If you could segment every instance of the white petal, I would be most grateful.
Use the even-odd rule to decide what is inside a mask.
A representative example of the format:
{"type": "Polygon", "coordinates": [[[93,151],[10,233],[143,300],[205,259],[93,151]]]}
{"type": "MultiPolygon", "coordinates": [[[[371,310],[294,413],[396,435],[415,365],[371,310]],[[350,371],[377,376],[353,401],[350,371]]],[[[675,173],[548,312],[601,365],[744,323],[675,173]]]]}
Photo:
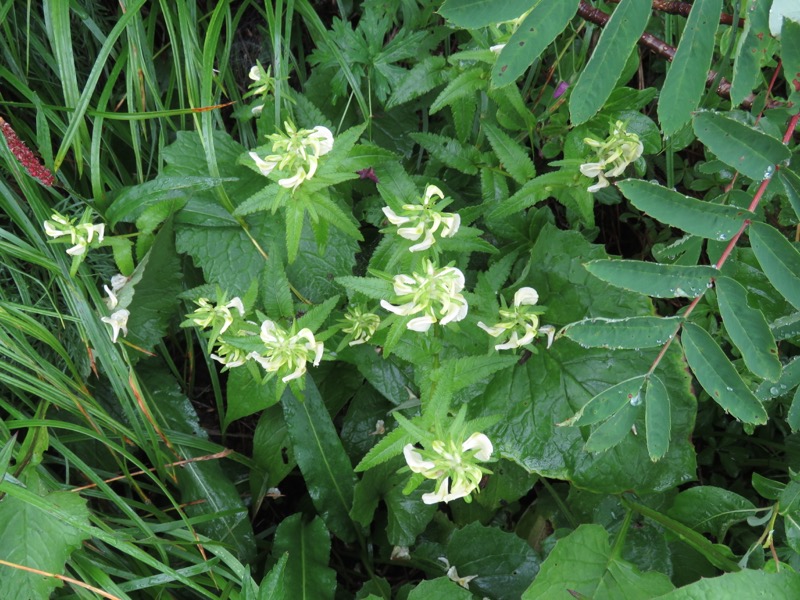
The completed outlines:
{"type": "Polygon", "coordinates": [[[408,322],[407,327],[409,330],[421,332],[426,332],[430,329],[431,325],[435,323],[435,319],[427,315],[419,317],[413,319],[408,322]]]}
{"type": "Polygon", "coordinates": [[[442,215],[442,221],[444,225],[443,229],[441,233],[442,237],[451,237],[455,235],[458,230],[460,226],[461,219],[459,214],[455,213],[447,216],[442,215]]]}
{"type": "Polygon", "coordinates": [[[422,236],[425,231],[425,226],[424,222],[419,222],[416,226],[412,227],[406,227],[398,228],[397,233],[402,237],[406,239],[414,241],[418,239],[422,236]]]}
{"type": "Polygon", "coordinates": [[[424,200],[429,201],[432,197],[436,196],[440,199],[444,199],[444,194],[441,189],[434,185],[428,185],[425,192],[424,196],[424,200]]]}
{"type": "Polygon", "coordinates": [[[436,464],[430,461],[424,460],[422,456],[415,448],[412,444],[407,444],[403,449],[404,456],[409,467],[413,472],[420,473],[424,473],[432,470],[436,468],[436,464]]]}
{"type": "Polygon", "coordinates": [[[476,458],[481,461],[488,461],[490,458],[493,451],[493,445],[487,436],[482,433],[473,433],[462,445],[462,451],[465,452],[476,448],[480,449],[475,454],[476,458]]]}
{"type": "Polygon", "coordinates": [[[555,327],[551,325],[547,325],[539,328],[538,333],[544,335],[546,335],[548,340],[547,345],[547,349],[549,349],[553,343],[555,332],[555,327]]]}
{"type": "Polygon", "coordinates": [[[276,166],[278,162],[270,161],[266,161],[261,158],[256,152],[249,152],[249,156],[253,159],[262,175],[268,176],[276,166]]]}
{"type": "Polygon", "coordinates": [[[580,172],[584,175],[590,178],[594,178],[601,174],[605,167],[605,163],[601,162],[595,163],[587,163],[580,165],[580,172]]]}
{"type": "Polygon", "coordinates": [[[300,166],[294,176],[287,178],[280,179],[278,182],[280,186],[289,189],[295,189],[305,180],[306,176],[304,169],[300,166]]]}
{"type": "Polygon", "coordinates": [[[294,372],[289,375],[282,378],[282,382],[286,383],[291,380],[299,378],[306,373],[306,361],[302,360],[294,372]]]}
{"type": "Polygon", "coordinates": [[[408,248],[411,253],[412,252],[422,251],[432,247],[435,242],[432,230],[427,230],[424,237],[423,241],[408,248]]]}
{"type": "Polygon", "coordinates": [[[490,51],[494,52],[499,54],[506,45],[505,43],[500,43],[502,44],[497,44],[490,47],[490,51]]]}
{"type": "Polygon", "coordinates": [[[83,255],[86,251],[86,245],[80,243],[73,246],[66,250],[66,253],[73,256],[78,256],[83,255]]]}
{"type": "Polygon", "coordinates": [[[116,343],[121,330],[124,338],[128,332],[127,323],[130,313],[127,309],[122,309],[111,314],[110,317],[102,317],[101,321],[106,323],[112,326],[112,342],[116,343]]]}
{"type": "Polygon", "coordinates": [[[227,308],[236,308],[238,311],[241,317],[243,317],[245,313],[242,301],[239,297],[235,297],[224,306],[227,308]]]}
{"type": "Polygon", "coordinates": [[[250,70],[248,74],[248,76],[251,80],[256,81],[256,82],[260,80],[261,75],[260,74],[260,69],[258,65],[254,65],[250,70]]]}
{"type": "Polygon", "coordinates": [[[482,322],[478,322],[477,325],[491,336],[496,337],[506,331],[505,328],[497,325],[489,327],[482,322]]]}
{"type": "Polygon", "coordinates": [[[534,305],[538,303],[539,296],[536,290],[530,287],[522,287],[514,294],[514,306],[518,307],[522,305],[534,305]]]}
{"type": "Polygon", "coordinates": [[[382,210],[385,215],[391,224],[396,225],[402,225],[412,220],[408,217],[398,216],[390,207],[386,206],[382,210]]]}
{"type": "Polygon", "coordinates": [[[111,310],[115,308],[118,304],[118,299],[113,289],[109,289],[108,285],[104,285],[104,290],[107,294],[108,297],[104,301],[108,309],[111,310]]]}
{"type": "Polygon", "coordinates": [[[317,126],[312,131],[312,133],[308,136],[318,142],[319,146],[318,156],[322,156],[330,152],[334,143],[333,133],[327,127],[321,126],[317,126]]]}

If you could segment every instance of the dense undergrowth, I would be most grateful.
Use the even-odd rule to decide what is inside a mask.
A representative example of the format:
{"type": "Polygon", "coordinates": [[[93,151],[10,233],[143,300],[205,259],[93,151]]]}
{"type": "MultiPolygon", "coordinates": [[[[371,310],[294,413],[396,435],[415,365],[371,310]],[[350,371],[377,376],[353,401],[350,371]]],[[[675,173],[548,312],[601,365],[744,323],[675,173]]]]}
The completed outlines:
{"type": "Polygon", "coordinates": [[[800,70],[800,16],[791,1],[589,2],[574,0],[454,0],[214,2],[4,2],[0,13],[0,598],[593,598],[800,597],[800,437],[800,362],[796,359],[800,316],[800,180],[793,163],[800,70]]]}

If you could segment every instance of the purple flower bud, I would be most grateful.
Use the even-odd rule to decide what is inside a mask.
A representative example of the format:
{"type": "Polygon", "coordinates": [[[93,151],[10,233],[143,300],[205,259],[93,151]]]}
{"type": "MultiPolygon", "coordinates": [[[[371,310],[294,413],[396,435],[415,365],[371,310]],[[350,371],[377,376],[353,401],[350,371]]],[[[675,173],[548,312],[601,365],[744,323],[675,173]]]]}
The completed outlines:
{"type": "Polygon", "coordinates": [[[569,86],[569,83],[565,81],[561,81],[555,90],[553,94],[553,98],[556,99],[563,95],[569,86]]]}

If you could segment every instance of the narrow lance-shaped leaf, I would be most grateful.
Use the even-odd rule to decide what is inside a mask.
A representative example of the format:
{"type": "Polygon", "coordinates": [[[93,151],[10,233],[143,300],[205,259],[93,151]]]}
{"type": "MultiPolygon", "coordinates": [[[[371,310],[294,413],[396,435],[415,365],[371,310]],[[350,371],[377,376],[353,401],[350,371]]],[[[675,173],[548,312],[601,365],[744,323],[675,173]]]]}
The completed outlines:
{"type": "Polygon", "coordinates": [[[479,28],[491,24],[514,19],[518,17],[531,7],[531,0],[505,0],[499,3],[494,0],[447,0],[439,10],[440,14],[460,27],[470,29],[479,28]]]}
{"type": "Polygon", "coordinates": [[[800,386],[795,391],[787,417],[787,421],[793,433],[794,432],[800,431],[800,386]]]}
{"type": "Polygon", "coordinates": [[[613,349],[636,349],[662,346],[675,334],[682,319],[675,317],[663,318],[659,317],[642,316],[619,319],[608,319],[599,317],[586,319],[571,324],[562,329],[559,336],[563,335],[586,347],[601,347],[613,349]]]}
{"type": "Polygon", "coordinates": [[[764,272],[773,286],[794,306],[800,309],[800,277],[800,254],[784,236],[774,228],[764,223],[752,223],[749,229],[749,235],[752,248],[764,272]]]}
{"type": "Polygon", "coordinates": [[[667,452],[671,436],[671,408],[667,390],[663,382],[656,375],[651,375],[648,380],[645,399],[646,440],[649,456],[653,462],[660,460],[667,452]]]}
{"type": "Polygon", "coordinates": [[[775,165],[789,160],[790,152],[787,146],[777,139],[740,122],[713,111],[704,111],[696,114],[693,123],[694,131],[700,141],[721,160],[744,175],[758,182],[771,177],[774,172],[775,165]]]}
{"type": "MultiPolygon", "coordinates": [[[[579,0],[539,0],[511,37],[501,52],[492,70],[491,80],[492,86],[499,87],[512,83],[529,67],[566,27],[577,11],[579,0]]],[[[492,5],[497,6],[504,4],[494,1],[492,5]]],[[[529,0],[528,7],[533,3],[529,0]]]]}
{"type": "Polygon", "coordinates": [[[769,15],[770,3],[757,0],[748,0],[747,5],[745,26],[739,38],[734,61],[732,83],[730,91],[732,105],[739,105],[754,88],[761,71],[762,63],[766,58],[767,47],[770,42],[768,19],[769,15]]]}
{"type": "Polygon", "coordinates": [[[687,266],[650,263],[633,260],[611,260],[603,259],[589,262],[584,267],[595,276],[615,286],[655,297],[666,298],[684,297],[693,298],[702,295],[709,286],[711,279],[717,275],[718,271],[712,267],[704,266],[687,266]]]}
{"type": "Polygon", "coordinates": [[[776,343],[765,317],[761,311],[750,306],[747,301],[747,290],[735,280],[725,277],[716,279],[715,286],[717,290],[719,307],[726,328],[733,342],[742,354],[745,364],[755,375],[774,382],[780,377],[781,369],[776,343]]]}
{"type": "Polygon", "coordinates": [[[753,218],[753,214],[746,210],[731,206],[715,204],[689,197],[654,183],[646,181],[629,179],[618,183],[618,187],[625,197],[637,208],[665,224],[679,228],[688,233],[710,239],[721,241],[729,240],[739,231],[745,219],[753,218]]]}
{"type": "Polygon", "coordinates": [[[590,452],[603,452],[621,443],[626,436],[631,434],[631,430],[636,418],[638,410],[638,405],[633,402],[641,403],[640,394],[637,394],[616,413],[596,428],[589,437],[584,447],[585,451],[590,452]]]}
{"type": "Polygon", "coordinates": [[[697,108],[704,90],[707,74],[710,67],[715,46],[715,38],[722,7],[722,0],[697,0],[692,7],[674,58],[667,74],[658,103],[658,114],[664,133],[668,136],[672,135],[690,120],[692,112],[697,108]]]}
{"type": "Polygon", "coordinates": [[[303,403],[296,399],[290,389],[285,390],[282,402],[287,428],[297,462],[317,511],[333,533],[346,542],[355,540],[355,530],[349,514],[353,499],[355,475],[329,414],[311,377],[306,375],[305,397],[303,403]]]}
{"type": "Polygon", "coordinates": [[[790,203],[799,221],[800,219],[800,177],[793,171],[787,168],[782,168],[778,173],[778,178],[783,185],[790,203]]]}
{"type": "Polygon", "coordinates": [[[483,78],[483,72],[479,69],[469,69],[459,75],[443,89],[431,105],[429,110],[430,114],[434,114],[447,106],[449,106],[461,99],[468,98],[474,102],[475,100],[475,94],[478,90],[486,88],[487,83],[483,78]]]}
{"type": "Polygon", "coordinates": [[[603,105],[612,91],[624,68],[628,58],[645,28],[652,10],[651,0],[628,0],[617,5],[608,22],[603,29],[596,47],[573,90],[569,102],[571,119],[574,126],[583,123],[593,116],[603,105]]]}
{"type": "Polygon", "coordinates": [[[781,56],[783,63],[783,68],[784,78],[787,83],[787,87],[790,92],[788,100],[796,106],[800,98],[800,14],[796,14],[791,18],[785,18],[781,30],[781,56]]]}
{"type": "Polygon", "coordinates": [[[754,424],[764,424],[767,420],[767,414],[762,404],[744,383],[733,365],[710,335],[702,328],[692,323],[686,323],[681,337],[688,363],[704,390],[727,412],[743,422],[754,424]]]}
{"type": "Polygon", "coordinates": [[[607,389],[590,399],[573,417],[559,424],[561,426],[581,426],[594,424],[602,421],[612,416],[628,404],[635,404],[645,381],[646,376],[637,376],[622,382],[607,389]]]}

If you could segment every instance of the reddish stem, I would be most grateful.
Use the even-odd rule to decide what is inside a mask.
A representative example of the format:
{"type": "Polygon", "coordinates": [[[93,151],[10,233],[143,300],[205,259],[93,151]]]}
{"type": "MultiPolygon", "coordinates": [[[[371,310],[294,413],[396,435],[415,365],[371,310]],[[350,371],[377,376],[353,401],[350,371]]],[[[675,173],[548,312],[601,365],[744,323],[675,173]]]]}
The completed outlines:
{"type": "MultiPolygon", "coordinates": [[[[652,0],[653,9],[660,12],[688,17],[693,4],[672,0],[652,0]]],[[[729,25],[733,25],[734,21],[733,15],[724,13],[720,15],[720,24],[729,25]]],[[[736,24],[740,27],[744,27],[745,19],[738,19],[736,24]]],[[[613,3],[618,3],[622,0],[607,0],[613,3]]]]}

